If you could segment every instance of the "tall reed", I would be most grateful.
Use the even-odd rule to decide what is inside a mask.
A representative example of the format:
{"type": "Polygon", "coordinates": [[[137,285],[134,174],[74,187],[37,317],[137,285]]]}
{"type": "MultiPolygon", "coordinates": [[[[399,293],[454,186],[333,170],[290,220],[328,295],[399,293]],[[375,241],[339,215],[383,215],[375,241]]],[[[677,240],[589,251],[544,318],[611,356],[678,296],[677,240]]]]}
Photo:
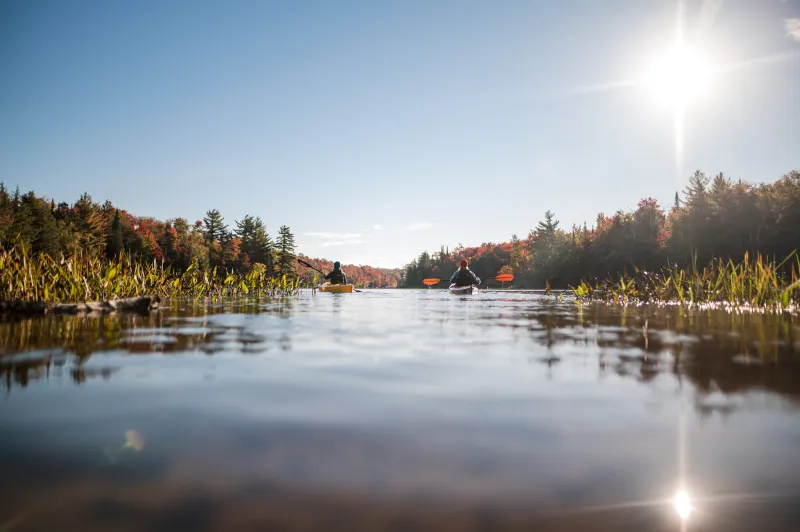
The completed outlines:
{"type": "Polygon", "coordinates": [[[55,257],[44,254],[32,255],[22,244],[0,251],[0,300],[31,300],[53,302],[74,302],[133,297],[147,294],[165,297],[192,296],[196,297],[257,295],[278,296],[296,294],[301,285],[299,279],[278,278],[268,275],[262,265],[257,265],[246,273],[216,270],[205,271],[192,265],[185,272],[177,272],[159,262],[143,263],[126,254],[110,260],[81,252],[68,256],[63,254],[55,257]]]}
{"type": "Polygon", "coordinates": [[[800,310],[800,255],[793,253],[780,263],[768,260],[758,254],[754,261],[746,253],[742,262],[738,263],[716,259],[702,269],[695,264],[685,269],[672,265],[657,273],[636,270],[635,276],[623,276],[618,279],[609,279],[589,284],[585,280],[571,290],[578,300],[599,300],[625,303],[640,302],[676,303],[690,306],[701,305],[714,305],[759,308],[773,310],[800,310]]]}

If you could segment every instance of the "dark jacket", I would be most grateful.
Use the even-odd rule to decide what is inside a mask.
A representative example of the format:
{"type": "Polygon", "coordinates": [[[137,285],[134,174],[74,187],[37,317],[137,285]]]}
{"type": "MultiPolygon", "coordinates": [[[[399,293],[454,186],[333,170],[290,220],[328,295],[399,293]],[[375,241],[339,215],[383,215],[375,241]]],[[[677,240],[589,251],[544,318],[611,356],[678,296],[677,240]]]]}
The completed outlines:
{"type": "Polygon", "coordinates": [[[450,282],[455,284],[460,287],[465,286],[475,285],[476,286],[480,284],[480,279],[468,268],[460,268],[451,276],[450,282]]]}
{"type": "Polygon", "coordinates": [[[331,285],[342,284],[347,284],[347,279],[345,273],[340,269],[335,268],[325,276],[324,275],[324,279],[329,280],[331,285]]]}

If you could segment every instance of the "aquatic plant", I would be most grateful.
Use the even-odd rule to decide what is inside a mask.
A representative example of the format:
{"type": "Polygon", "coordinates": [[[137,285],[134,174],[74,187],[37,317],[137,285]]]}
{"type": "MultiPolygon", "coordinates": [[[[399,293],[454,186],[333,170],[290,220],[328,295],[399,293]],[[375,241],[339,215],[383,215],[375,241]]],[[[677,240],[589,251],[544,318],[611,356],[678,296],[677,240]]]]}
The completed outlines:
{"type": "Polygon", "coordinates": [[[593,284],[583,281],[575,287],[571,287],[573,295],[579,300],[596,300],[623,303],[635,302],[640,303],[674,303],[691,306],[713,304],[727,306],[758,308],[772,310],[800,310],[800,255],[793,253],[779,263],[766,259],[759,254],[753,261],[746,253],[743,261],[738,263],[716,259],[704,268],[698,268],[695,260],[690,268],[683,269],[673,265],[666,267],[659,273],[635,270],[635,275],[597,281],[593,284]]]}
{"type": "Polygon", "coordinates": [[[205,270],[192,264],[184,272],[178,272],[158,261],[144,262],[136,260],[129,253],[121,253],[115,260],[94,256],[79,250],[71,255],[60,254],[53,257],[44,253],[32,254],[23,243],[0,251],[0,300],[29,300],[55,302],[74,302],[132,297],[147,294],[169,297],[189,296],[196,297],[221,297],[250,295],[279,296],[295,294],[302,285],[298,278],[276,277],[268,275],[264,266],[257,263],[249,271],[242,273],[214,268],[205,270]]]}

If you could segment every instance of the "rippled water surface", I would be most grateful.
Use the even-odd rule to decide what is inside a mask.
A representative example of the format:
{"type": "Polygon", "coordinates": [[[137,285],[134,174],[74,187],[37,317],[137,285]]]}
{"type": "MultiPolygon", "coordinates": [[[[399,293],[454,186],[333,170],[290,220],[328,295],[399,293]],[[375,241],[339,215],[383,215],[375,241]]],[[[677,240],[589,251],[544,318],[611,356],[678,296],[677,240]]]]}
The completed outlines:
{"type": "Polygon", "coordinates": [[[132,531],[359,530],[625,530],[800,531],[800,327],[795,317],[684,311],[674,308],[620,308],[559,302],[534,293],[486,292],[463,298],[436,291],[370,290],[355,294],[309,294],[283,302],[227,301],[217,304],[178,301],[146,316],[50,317],[0,325],[0,530],[132,531]]]}

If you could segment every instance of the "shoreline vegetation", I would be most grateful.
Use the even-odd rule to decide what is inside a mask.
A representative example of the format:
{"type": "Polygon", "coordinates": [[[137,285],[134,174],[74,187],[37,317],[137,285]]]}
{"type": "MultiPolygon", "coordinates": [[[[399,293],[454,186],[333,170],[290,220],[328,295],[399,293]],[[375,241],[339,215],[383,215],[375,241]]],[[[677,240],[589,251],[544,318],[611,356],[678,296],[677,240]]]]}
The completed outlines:
{"type": "Polygon", "coordinates": [[[276,277],[267,273],[264,265],[256,264],[247,272],[204,270],[192,264],[181,273],[162,263],[140,261],[123,252],[114,261],[103,257],[93,257],[80,251],[70,256],[64,255],[53,257],[45,253],[31,255],[23,244],[0,251],[0,301],[12,302],[69,303],[82,303],[88,301],[105,302],[143,297],[168,298],[183,297],[232,297],[250,295],[278,297],[296,294],[302,285],[302,278],[276,277]]]}
{"type": "MultiPolygon", "coordinates": [[[[184,218],[174,218],[162,221],[149,217],[135,216],[107,201],[102,204],[96,203],[87,192],[72,204],[39,197],[32,191],[23,194],[18,188],[11,193],[0,182],[0,250],[25,249],[29,257],[49,256],[60,261],[93,262],[93,268],[104,261],[110,263],[121,258],[129,266],[140,264],[159,279],[166,270],[177,276],[199,271],[223,279],[226,294],[244,281],[250,291],[255,287],[270,291],[286,277],[286,282],[313,287],[317,275],[312,271],[297,268],[297,257],[308,259],[321,269],[332,270],[332,262],[297,254],[294,236],[288,225],[281,226],[273,240],[261,218],[245,214],[230,230],[219,210],[208,210],[203,218],[192,223],[184,218]]],[[[356,288],[397,287],[401,271],[366,266],[344,265],[343,269],[356,288]]],[[[8,289],[3,286],[0,298],[7,297],[8,289]]],[[[216,284],[208,281],[205,294],[216,284]]]]}
{"type": "Polygon", "coordinates": [[[674,304],[687,307],[714,308],[749,311],[800,312],[800,255],[793,253],[780,263],[769,261],[758,255],[752,261],[746,252],[744,260],[738,264],[731,261],[715,260],[707,267],[700,269],[695,265],[683,269],[677,266],[666,268],[659,272],[636,271],[634,276],[623,276],[617,280],[609,279],[591,284],[583,281],[576,287],[571,287],[571,291],[577,301],[595,301],[625,304],[674,304]]]}
{"type": "Polygon", "coordinates": [[[664,303],[729,305],[781,309],[797,308],[800,291],[796,283],[800,270],[797,252],[800,248],[800,172],[793,170],[771,183],[754,184],[727,178],[721,173],[712,178],[697,170],[682,194],[676,191],[672,207],[664,209],[654,198],[641,199],[633,211],[619,210],[611,216],[599,212],[593,225],[573,225],[568,231],[562,228],[554,213],[547,211],[543,220],[522,239],[513,234],[509,243],[487,243],[474,247],[441,248],[437,253],[423,252],[404,268],[404,286],[423,288],[422,279],[449,276],[463,257],[469,260],[470,268],[482,277],[502,273],[513,273],[514,281],[507,288],[566,290],[580,300],[664,303]]]}
{"type": "MultiPolygon", "coordinates": [[[[550,210],[524,240],[513,235],[510,242],[424,253],[401,270],[348,265],[342,268],[356,288],[423,288],[422,279],[449,277],[462,257],[469,260],[471,269],[482,277],[510,273],[515,277],[506,289],[563,289],[580,301],[701,305],[798,311],[800,296],[800,172],[792,171],[773,183],[755,185],[718,175],[711,179],[699,171],[692,175],[682,197],[676,192],[673,208],[663,209],[652,197],[641,200],[633,212],[619,211],[610,217],[600,213],[591,228],[584,224],[564,231],[550,210]]],[[[74,205],[53,203],[32,193],[8,192],[0,182],[0,300],[69,303],[123,299],[147,295],[162,298],[187,297],[285,296],[319,284],[319,275],[307,268],[297,268],[297,259],[302,257],[326,272],[333,263],[295,252],[294,236],[288,226],[281,226],[274,242],[260,218],[246,215],[231,232],[216,209],[191,225],[183,218],[162,221],[131,215],[107,202],[101,206],[84,193],[74,205]]]]}

